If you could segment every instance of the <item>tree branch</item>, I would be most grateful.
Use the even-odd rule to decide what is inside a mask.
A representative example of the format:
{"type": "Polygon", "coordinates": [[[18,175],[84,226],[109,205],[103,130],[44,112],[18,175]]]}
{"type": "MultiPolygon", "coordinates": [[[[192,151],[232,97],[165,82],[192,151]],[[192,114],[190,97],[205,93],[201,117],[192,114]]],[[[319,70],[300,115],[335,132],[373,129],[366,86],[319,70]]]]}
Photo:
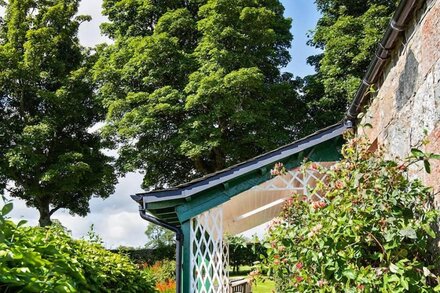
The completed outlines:
{"type": "Polygon", "coordinates": [[[49,216],[51,216],[57,211],[63,207],[60,205],[57,206],[53,209],[49,211],[49,216]]]}

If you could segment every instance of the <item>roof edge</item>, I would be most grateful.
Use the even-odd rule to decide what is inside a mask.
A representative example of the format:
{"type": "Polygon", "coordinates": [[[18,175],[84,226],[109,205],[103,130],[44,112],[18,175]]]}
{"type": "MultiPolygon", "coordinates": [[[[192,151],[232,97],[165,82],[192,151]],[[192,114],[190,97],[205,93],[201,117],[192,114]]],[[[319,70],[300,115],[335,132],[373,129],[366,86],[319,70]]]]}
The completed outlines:
{"type": "MultiPolygon", "coordinates": [[[[406,30],[408,17],[412,14],[417,6],[417,0],[402,0],[399,5],[388,27],[382,40],[379,44],[374,57],[369,66],[360,86],[357,91],[355,97],[346,114],[346,118],[350,120],[355,121],[361,110],[363,105],[371,98],[369,91],[371,86],[376,83],[383,72],[388,61],[391,55],[392,50],[394,50],[399,36],[406,30]]],[[[419,2],[420,4],[426,1],[424,0],[419,2]]]]}
{"type": "Polygon", "coordinates": [[[269,160],[276,161],[283,157],[291,156],[311,147],[315,146],[321,143],[342,135],[347,130],[352,128],[352,122],[348,120],[344,120],[334,125],[323,129],[301,139],[289,144],[241,163],[235,165],[228,168],[184,184],[178,186],[174,188],[154,191],[132,195],[132,198],[139,203],[143,201],[146,202],[157,202],[169,200],[177,200],[190,197],[195,194],[205,190],[224,183],[234,178],[251,172],[267,165],[269,160]]]}

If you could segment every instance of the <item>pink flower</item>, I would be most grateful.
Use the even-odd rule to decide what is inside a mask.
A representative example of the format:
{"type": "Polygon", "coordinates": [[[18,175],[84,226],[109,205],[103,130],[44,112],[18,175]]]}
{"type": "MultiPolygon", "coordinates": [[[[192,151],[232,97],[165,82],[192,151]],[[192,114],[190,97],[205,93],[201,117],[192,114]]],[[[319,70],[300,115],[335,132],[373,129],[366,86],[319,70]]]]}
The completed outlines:
{"type": "Polygon", "coordinates": [[[320,223],[316,225],[313,229],[315,232],[319,232],[322,228],[323,227],[321,223],[320,223]]]}
{"type": "Polygon", "coordinates": [[[323,287],[326,283],[327,285],[327,281],[322,279],[318,281],[317,284],[318,287],[323,287]]]}
{"type": "Polygon", "coordinates": [[[298,277],[297,275],[296,280],[298,283],[303,281],[305,279],[303,277],[299,276],[298,277]]]}
{"type": "Polygon", "coordinates": [[[303,267],[303,263],[300,262],[295,265],[298,270],[302,269],[303,267]]]}
{"type": "Polygon", "coordinates": [[[312,206],[315,210],[323,208],[327,206],[327,203],[322,201],[316,201],[312,203],[312,206]]]}
{"type": "Polygon", "coordinates": [[[314,164],[313,162],[310,166],[310,169],[315,170],[319,170],[319,165],[318,164],[314,162],[314,164]]]}
{"type": "Polygon", "coordinates": [[[361,284],[357,286],[357,290],[358,288],[361,292],[362,291],[365,289],[365,286],[362,284],[361,284]]]}
{"type": "Polygon", "coordinates": [[[344,187],[344,183],[342,181],[338,180],[335,184],[335,187],[338,189],[343,189],[344,187]]]}

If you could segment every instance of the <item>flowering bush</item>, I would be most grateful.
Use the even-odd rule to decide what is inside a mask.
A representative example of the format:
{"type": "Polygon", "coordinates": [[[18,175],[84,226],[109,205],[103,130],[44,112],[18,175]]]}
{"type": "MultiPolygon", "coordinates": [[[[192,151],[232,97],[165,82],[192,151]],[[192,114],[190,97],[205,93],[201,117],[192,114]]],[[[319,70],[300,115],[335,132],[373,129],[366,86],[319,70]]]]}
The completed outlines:
{"type": "Polygon", "coordinates": [[[157,283],[156,287],[160,293],[174,293],[176,290],[176,284],[175,280],[167,280],[169,281],[159,282],[157,283]]]}
{"type": "Polygon", "coordinates": [[[275,176],[282,175],[286,174],[286,170],[284,164],[281,162],[274,164],[274,167],[270,172],[272,176],[275,176]]]}
{"type": "Polygon", "coordinates": [[[143,267],[147,272],[155,278],[156,282],[156,288],[159,292],[164,293],[175,292],[176,288],[176,281],[175,283],[176,275],[175,276],[176,268],[176,261],[165,260],[163,261],[159,261],[155,263],[155,264],[151,266],[145,265],[143,267]]]}
{"type": "Polygon", "coordinates": [[[429,156],[417,150],[413,150],[413,155],[408,159],[399,163],[384,160],[382,151],[369,152],[365,139],[352,139],[342,150],[343,159],[328,170],[316,164],[313,167],[326,176],[325,182],[319,182],[314,190],[309,191],[324,198],[320,201],[313,201],[303,196],[295,195],[286,203],[281,218],[271,224],[264,244],[269,254],[260,270],[267,270],[269,277],[276,280],[277,292],[425,292],[440,291],[439,279],[436,275],[439,264],[439,256],[429,252],[430,245],[435,237],[433,227],[438,219],[438,214],[432,207],[433,198],[431,190],[416,180],[408,180],[408,166],[413,166],[417,160],[425,161],[425,166],[430,167],[426,162],[429,156]]]}

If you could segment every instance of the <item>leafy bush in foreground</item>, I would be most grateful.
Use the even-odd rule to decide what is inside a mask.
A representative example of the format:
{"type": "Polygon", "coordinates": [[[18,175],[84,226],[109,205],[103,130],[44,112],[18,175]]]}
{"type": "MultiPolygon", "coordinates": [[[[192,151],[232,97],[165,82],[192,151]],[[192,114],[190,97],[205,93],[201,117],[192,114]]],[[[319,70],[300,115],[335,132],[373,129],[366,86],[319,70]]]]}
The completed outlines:
{"type": "Polygon", "coordinates": [[[292,197],[285,206],[282,216],[272,223],[265,244],[269,253],[263,269],[267,269],[270,277],[276,280],[278,292],[427,292],[440,291],[439,279],[436,275],[439,264],[439,256],[429,252],[430,245],[436,235],[432,228],[438,219],[438,213],[432,206],[432,191],[416,180],[409,180],[408,170],[417,165],[417,161],[422,160],[429,171],[428,158],[439,158],[432,154],[425,154],[418,150],[413,150],[411,158],[400,163],[383,159],[383,152],[379,150],[375,152],[368,151],[368,144],[362,139],[353,139],[342,151],[343,159],[328,170],[314,163],[308,164],[308,168],[314,168],[327,176],[324,182],[320,182],[313,192],[323,196],[323,201],[313,201],[298,195],[292,197]]]}
{"type": "Polygon", "coordinates": [[[140,270],[125,256],[109,252],[99,244],[91,243],[84,240],[73,240],[59,225],[46,228],[32,227],[22,227],[23,221],[17,224],[5,218],[12,208],[12,203],[7,203],[0,212],[0,291],[17,292],[15,291],[35,292],[156,292],[154,279],[146,272],[140,270]]]}

